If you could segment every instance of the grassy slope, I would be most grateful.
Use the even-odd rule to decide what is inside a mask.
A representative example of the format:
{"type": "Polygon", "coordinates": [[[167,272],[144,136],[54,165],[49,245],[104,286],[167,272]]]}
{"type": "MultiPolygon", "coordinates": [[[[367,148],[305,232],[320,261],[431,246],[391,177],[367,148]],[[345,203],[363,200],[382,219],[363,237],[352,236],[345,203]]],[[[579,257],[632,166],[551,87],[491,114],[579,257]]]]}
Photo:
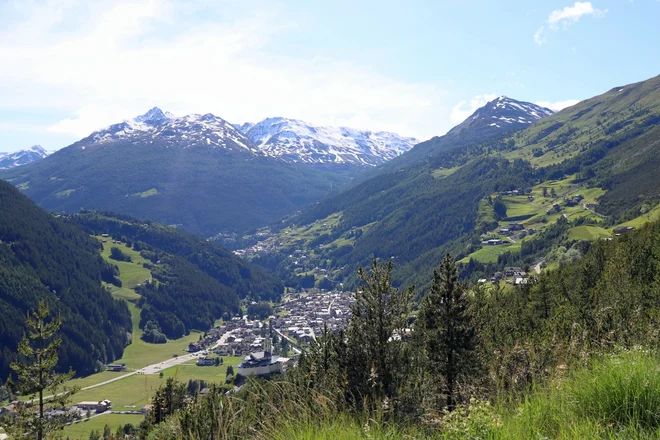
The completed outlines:
{"type": "Polygon", "coordinates": [[[332,416],[321,414],[312,419],[306,418],[285,421],[271,438],[300,440],[313,439],[489,439],[505,440],[552,439],[656,439],[660,437],[660,414],[657,410],[660,404],[660,361],[652,354],[636,351],[595,360],[589,367],[578,369],[569,373],[557,372],[557,378],[541,385],[521,400],[521,396],[506,396],[494,405],[476,401],[468,411],[461,407],[449,416],[445,416],[436,427],[425,430],[419,426],[393,425],[379,422],[377,416],[363,419],[341,414],[332,416]]]}
{"type": "MultiPolygon", "coordinates": [[[[200,332],[194,332],[177,340],[169,340],[164,344],[150,344],[140,339],[142,332],[139,328],[140,311],[134,303],[141,297],[132,289],[138,284],[151,277],[151,273],[141,265],[146,261],[138,253],[124,244],[113,244],[110,238],[104,245],[102,255],[106,260],[119,267],[123,287],[112,292],[113,296],[127,301],[133,322],[133,342],[124,350],[124,356],[114,363],[125,363],[129,370],[136,369],[162,361],[182,352],[190,343],[199,340],[200,332]],[[109,259],[111,247],[117,247],[132,258],[132,262],[121,262],[109,259]]],[[[164,380],[157,375],[134,375],[106,385],[79,392],[72,401],[96,400],[111,399],[115,411],[138,409],[146,404],[153,393],[164,380]]],[[[192,363],[164,370],[164,377],[175,376],[180,380],[198,379],[220,383],[224,382],[227,366],[240,364],[241,357],[224,358],[224,365],[219,367],[198,367],[192,363]]],[[[87,438],[91,430],[102,429],[105,423],[111,424],[114,433],[116,422],[124,416],[108,415],[77,424],[67,428],[64,433],[74,438],[87,438]]],[[[76,385],[82,388],[114,378],[124,373],[103,372],[70,381],[69,385],[76,385]]],[[[124,423],[138,423],[142,416],[130,416],[135,422],[121,422],[124,423]]]]}
{"type": "Polygon", "coordinates": [[[520,148],[507,154],[511,158],[522,158],[542,167],[563,161],[578,154],[591,143],[624,131],[626,127],[615,129],[617,123],[625,120],[633,123],[641,121],[647,114],[637,114],[637,109],[644,108],[655,114],[660,113],[660,101],[657,91],[660,86],[660,75],[642,83],[631,84],[622,88],[616,87],[604,94],[581,102],[555,115],[545,118],[527,129],[514,135],[513,138],[516,144],[520,148]],[[533,151],[540,149],[545,153],[539,157],[534,157],[533,151]]]}
{"type": "Polygon", "coordinates": [[[139,327],[140,311],[135,304],[140,295],[135,292],[133,288],[151,277],[151,272],[142,266],[145,261],[139,253],[123,244],[114,244],[109,239],[104,245],[102,256],[108,261],[118,266],[120,270],[120,277],[123,284],[122,288],[112,292],[114,297],[127,300],[133,323],[133,341],[125,350],[122,358],[115,363],[125,363],[129,369],[140,368],[161,361],[170,357],[174,354],[180,354],[190,343],[198,340],[201,333],[193,331],[188,335],[176,340],[170,340],[165,344],[150,344],[141,339],[142,331],[139,327]],[[132,262],[122,262],[109,259],[111,247],[117,247],[132,258],[132,262]]]}
{"type": "Polygon", "coordinates": [[[569,238],[576,240],[587,240],[592,241],[598,239],[612,236],[612,232],[603,228],[596,226],[590,226],[582,225],[584,226],[579,226],[569,229],[569,238]]]}
{"type": "MultiPolygon", "coordinates": [[[[552,210],[548,213],[554,203],[562,203],[564,197],[570,197],[580,194],[585,198],[582,203],[595,202],[605,191],[599,188],[584,188],[572,183],[574,176],[570,176],[564,179],[545,182],[532,188],[533,203],[529,201],[527,195],[515,196],[503,196],[502,199],[507,207],[507,219],[498,223],[497,229],[505,227],[511,222],[520,222],[527,228],[533,228],[541,232],[564,215],[570,220],[582,217],[587,217],[595,221],[600,221],[600,216],[592,211],[584,209],[581,204],[572,207],[562,206],[560,213],[556,213],[552,210]],[[554,188],[557,197],[552,199],[549,195],[554,188]],[[548,196],[543,197],[543,187],[547,188],[548,196]]],[[[534,239],[534,235],[530,235],[522,239],[516,239],[516,243],[497,246],[484,246],[480,249],[464,257],[460,262],[468,262],[471,257],[483,263],[496,262],[499,255],[508,252],[514,252],[519,251],[521,242],[534,239]]],[[[604,229],[590,226],[591,227],[581,227],[572,233],[574,237],[587,235],[584,228],[589,228],[595,234],[590,238],[578,238],[582,239],[595,239],[604,236],[612,236],[611,232],[604,229]]],[[[488,216],[488,220],[492,220],[490,211],[484,208],[479,211],[479,216],[488,216]]]]}
{"type": "Polygon", "coordinates": [[[131,424],[136,426],[143,420],[143,416],[139,415],[123,414],[108,414],[93,418],[89,420],[84,420],[78,423],[66,427],[62,433],[65,438],[67,437],[73,440],[87,440],[91,431],[96,430],[102,435],[104,427],[107,424],[111,429],[113,436],[118,426],[123,426],[126,424],[131,424]]]}

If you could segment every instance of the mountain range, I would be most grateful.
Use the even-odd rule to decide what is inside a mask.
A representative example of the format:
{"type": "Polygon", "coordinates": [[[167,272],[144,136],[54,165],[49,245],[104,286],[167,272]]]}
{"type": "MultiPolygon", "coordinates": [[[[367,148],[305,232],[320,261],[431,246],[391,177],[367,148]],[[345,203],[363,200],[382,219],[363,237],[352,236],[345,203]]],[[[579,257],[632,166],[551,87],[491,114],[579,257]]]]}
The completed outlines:
{"type": "Polygon", "coordinates": [[[0,169],[7,169],[25,165],[32,162],[40,160],[52,153],[47,151],[37,144],[29,148],[10,153],[0,153],[0,169]]]}
{"type": "Polygon", "coordinates": [[[418,140],[411,137],[403,137],[393,133],[364,131],[343,127],[331,127],[315,126],[302,121],[277,117],[269,118],[255,124],[246,123],[237,127],[265,154],[291,162],[300,162],[316,164],[342,164],[375,166],[383,163],[409,150],[418,140]]]}

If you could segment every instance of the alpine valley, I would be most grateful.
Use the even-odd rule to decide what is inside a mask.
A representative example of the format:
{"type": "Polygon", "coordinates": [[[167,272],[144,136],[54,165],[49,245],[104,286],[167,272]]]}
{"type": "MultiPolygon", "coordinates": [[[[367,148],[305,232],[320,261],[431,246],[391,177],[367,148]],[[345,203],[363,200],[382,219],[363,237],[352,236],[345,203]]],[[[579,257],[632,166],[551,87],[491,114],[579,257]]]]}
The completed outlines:
{"type": "Polygon", "coordinates": [[[389,133],[372,133],[340,128],[316,127],[302,122],[279,118],[262,121],[244,132],[224,120],[211,114],[178,117],[154,107],[145,114],[98,131],[38,162],[4,171],[0,175],[15,185],[44,208],[53,211],[74,212],[81,208],[104,209],[151,219],[205,236],[221,233],[243,232],[274,221],[345,186],[362,168],[384,162],[411,148],[416,140],[389,133]]]}
{"type": "Polygon", "coordinates": [[[449,251],[463,264],[462,277],[475,281],[489,279],[506,266],[524,267],[527,272],[576,260],[586,251],[589,242],[634,228],[659,216],[660,182],[657,178],[660,153],[660,76],[643,82],[616,87],[605,93],[553,114],[549,109],[503,97],[491,101],[445,135],[417,144],[412,150],[368,172],[353,186],[303,209],[301,213],[262,230],[250,240],[245,240],[238,253],[280,273],[290,286],[317,284],[322,286],[353,285],[355,270],[376,258],[395,262],[395,283],[425,285],[429,282],[433,266],[449,251]]]}

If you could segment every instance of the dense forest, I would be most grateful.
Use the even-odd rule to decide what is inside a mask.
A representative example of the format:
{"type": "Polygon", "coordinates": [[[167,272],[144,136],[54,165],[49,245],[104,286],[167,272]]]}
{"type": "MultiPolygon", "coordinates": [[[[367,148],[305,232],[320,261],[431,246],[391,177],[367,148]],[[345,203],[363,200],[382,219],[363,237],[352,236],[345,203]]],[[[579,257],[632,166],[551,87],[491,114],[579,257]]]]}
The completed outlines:
{"type": "MultiPolygon", "coordinates": [[[[114,238],[131,246],[150,262],[144,264],[151,271],[153,278],[150,282],[143,283],[135,289],[141,296],[138,305],[141,309],[140,328],[149,329],[147,339],[163,343],[163,335],[172,339],[179,338],[193,330],[208,330],[219,317],[227,319],[240,312],[239,300],[247,298],[257,301],[278,301],[283,291],[283,284],[264,269],[246,262],[219,246],[200,238],[154,222],[138,220],[128,216],[90,211],[84,211],[79,214],[68,216],[67,220],[94,235],[108,234],[114,238]]],[[[120,260],[122,255],[115,255],[120,260]]]]}
{"type": "Polygon", "coordinates": [[[107,233],[125,242],[129,241],[137,245],[137,250],[150,250],[178,256],[186,260],[217,281],[235,291],[240,298],[250,297],[256,300],[277,300],[283,289],[281,282],[268,272],[239,258],[229,251],[213,243],[196,236],[147,220],[140,220],[130,216],[112,213],[82,210],[80,214],[68,216],[68,221],[78,225],[90,233],[98,235],[107,233]]]}
{"type": "Polygon", "coordinates": [[[0,316],[0,380],[9,376],[9,364],[17,359],[16,347],[25,329],[25,315],[43,299],[53,311],[61,315],[63,323],[61,332],[62,344],[59,350],[59,371],[74,369],[77,375],[86,375],[99,370],[102,365],[121,357],[125,346],[130,342],[131,320],[126,304],[113,299],[101,286],[101,281],[114,282],[116,270],[101,258],[99,243],[77,228],[43,211],[8,183],[0,180],[0,316]]]}

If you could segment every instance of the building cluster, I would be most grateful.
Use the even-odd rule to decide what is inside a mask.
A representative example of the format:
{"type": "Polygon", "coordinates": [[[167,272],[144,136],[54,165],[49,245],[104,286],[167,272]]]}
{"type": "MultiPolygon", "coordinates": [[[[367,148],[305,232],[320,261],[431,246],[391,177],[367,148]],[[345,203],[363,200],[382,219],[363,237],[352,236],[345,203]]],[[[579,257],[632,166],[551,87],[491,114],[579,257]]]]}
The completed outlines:
{"type": "MultiPolygon", "coordinates": [[[[503,271],[494,273],[490,280],[494,284],[499,284],[503,279],[506,284],[518,285],[524,285],[529,282],[529,278],[528,273],[524,271],[521,267],[505,267],[503,271]]],[[[484,278],[479,280],[479,283],[485,283],[489,281],[484,278]]]]}
{"type": "MultiPolygon", "coordinates": [[[[104,413],[111,410],[112,405],[110,400],[103,400],[99,401],[85,401],[79,402],[69,407],[55,408],[49,408],[44,411],[44,417],[48,419],[55,418],[66,423],[72,423],[82,419],[94,413],[104,413]]],[[[27,408],[31,408],[36,412],[38,409],[38,405],[33,403],[17,400],[5,407],[0,408],[0,418],[6,416],[11,417],[16,415],[21,406],[27,405],[27,408]]]]}
{"type": "Polygon", "coordinates": [[[346,326],[348,319],[351,315],[350,307],[353,301],[353,294],[349,292],[333,291],[324,291],[316,289],[312,289],[299,293],[287,295],[284,299],[282,304],[276,308],[277,316],[272,321],[272,326],[284,334],[293,338],[301,344],[308,343],[320,335],[325,325],[330,332],[335,332],[346,326]]]}
{"type": "MultiPolygon", "coordinates": [[[[199,341],[189,344],[188,351],[192,353],[202,352],[206,353],[211,352],[220,356],[242,356],[256,350],[260,349],[265,338],[269,337],[269,329],[261,322],[257,320],[250,320],[246,316],[242,317],[235,317],[221,326],[217,326],[209,330],[199,341]]],[[[200,364],[207,365],[206,360],[200,364]]],[[[209,361],[208,365],[212,365],[209,361]]]]}
{"type": "MultiPolygon", "coordinates": [[[[496,234],[513,239],[521,239],[526,237],[526,236],[535,234],[538,231],[534,228],[527,228],[521,223],[509,223],[509,224],[495,231],[496,234]]],[[[489,246],[505,244],[510,242],[508,239],[506,240],[500,237],[495,237],[484,235],[480,244],[489,246]]]]}
{"type": "Polygon", "coordinates": [[[529,187],[527,188],[522,188],[500,192],[499,194],[505,196],[517,196],[527,194],[531,194],[533,188],[529,187]]]}

